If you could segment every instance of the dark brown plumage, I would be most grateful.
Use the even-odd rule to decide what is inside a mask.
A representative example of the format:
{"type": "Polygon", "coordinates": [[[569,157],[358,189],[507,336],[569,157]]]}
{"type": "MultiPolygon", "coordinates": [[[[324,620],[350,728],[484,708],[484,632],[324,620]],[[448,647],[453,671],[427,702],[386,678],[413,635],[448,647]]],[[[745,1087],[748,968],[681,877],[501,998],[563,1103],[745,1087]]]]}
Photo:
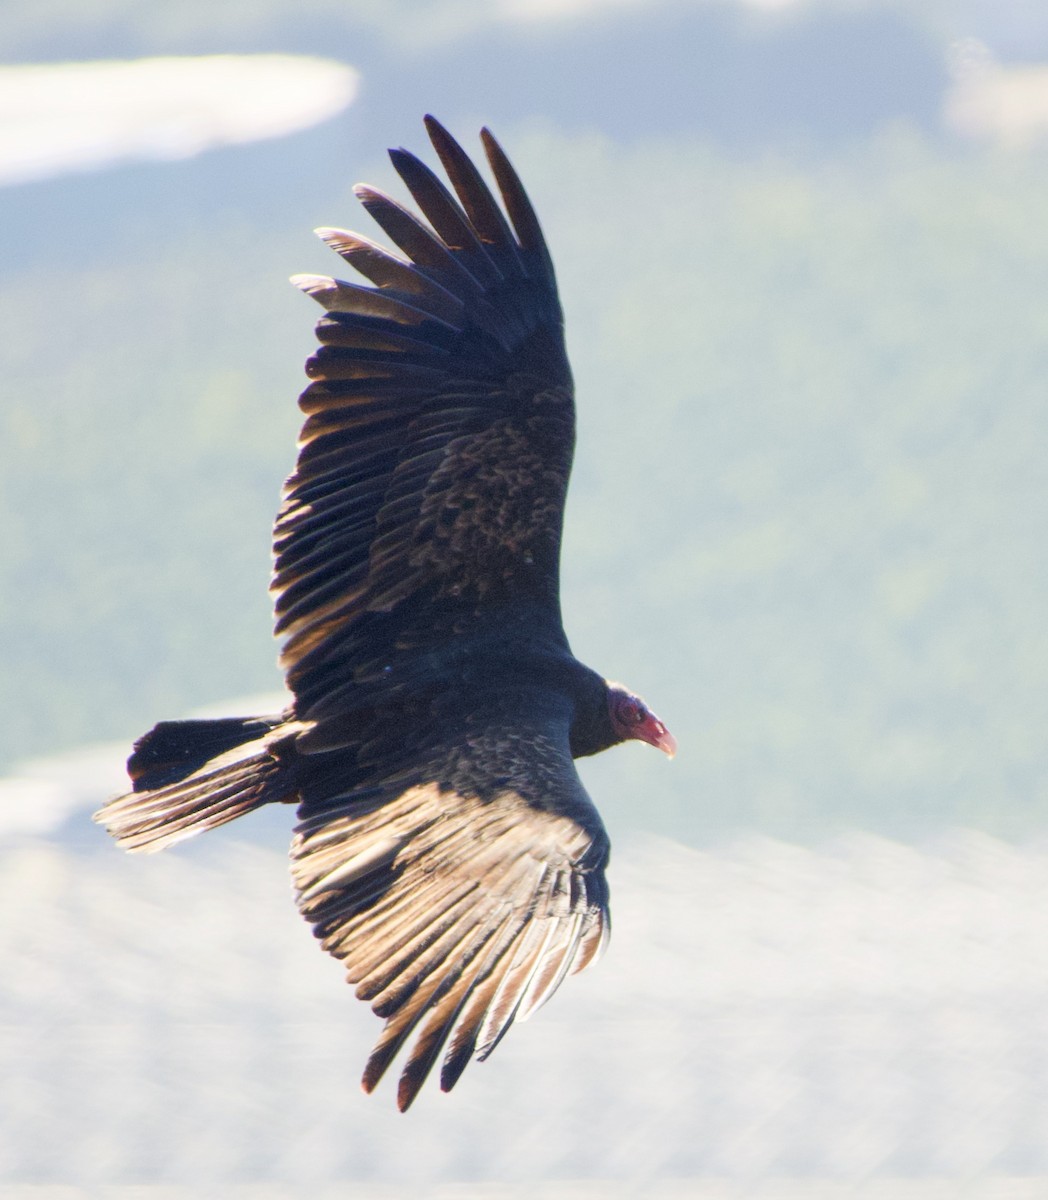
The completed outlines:
{"type": "Polygon", "coordinates": [[[488,130],[481,135],[506,216],[462,148],[430,117],[426,128],[456,195],[403,149],[390,155],[430,227],[389,198],[364,186],[356,194],[402,255],[341,229],[317,232],[374,287],[306,275],[294,281],[326,309],[316,329],[320,347],[308,362],[300,452],[274,529],[276,627],[293,705],[274,717],[161,723],[137,743],[128,764],[134,791],[107,804],[97,817],[127,849],[158,849],[270,802],[297,803],[299,818],[290,854],[300,910],[386,1026],[363,1074],[370,1092],[399,1050],[411,1041],[397,1100],[405,1110],[441,1054],[440,1087],[450,1090],[471,1058],[485,1059],[512,1023],[534,1012],[566,976],[593,961],[608,934],[607,836],[572,761],[635,737],[673,753],[673,739],[637,697],[576,662],[561,625],[558,570],[563,509],[573,453],[574,403],[552,263],[529,200],[508,161],[488,130]]]}

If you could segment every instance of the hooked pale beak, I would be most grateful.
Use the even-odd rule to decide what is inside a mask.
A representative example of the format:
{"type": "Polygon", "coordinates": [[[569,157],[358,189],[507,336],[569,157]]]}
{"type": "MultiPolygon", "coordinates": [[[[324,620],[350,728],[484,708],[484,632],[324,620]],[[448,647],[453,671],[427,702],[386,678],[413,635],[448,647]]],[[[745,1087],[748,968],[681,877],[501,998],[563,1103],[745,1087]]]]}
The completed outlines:
{"type": "Polygon", "coordinates": [[[636,727],[634,736],[661,750],[672,760],[678,749],[676,740],[663,723],[653,714],[649,713],[643,722],[636,727]]]}

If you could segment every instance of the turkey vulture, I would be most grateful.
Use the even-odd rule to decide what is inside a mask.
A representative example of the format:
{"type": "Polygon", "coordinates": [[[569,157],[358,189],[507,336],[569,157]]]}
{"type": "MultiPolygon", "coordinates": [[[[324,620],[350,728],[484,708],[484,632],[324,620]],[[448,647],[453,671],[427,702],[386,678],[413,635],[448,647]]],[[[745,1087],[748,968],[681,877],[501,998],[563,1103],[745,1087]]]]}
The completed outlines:
{"type": "Polygon", "coordinates": [[[427,116],[425,126],[455,195],[416,156],[392,149],[391,160],[427,221],[366,185],[355,194],[402,254],[392,253],[359,234],[323,227],[318,235],[373,286],[313,275],[293,279],[324,308],[300,406],[307,415],[274,530],[276,628],[292,704],[277,716],[162,722],[136,742],[127,766],[134,790],[106,804],[95,816],[127,850],[156,850],[275,801],[299,806],[290,858],[298,905],[326,950],[344,963],[348,979],[386,1024],[364,1070],[363,1088],[370,1093],[402,1046],[412,1041],[398,1087],[398,1107],[406,1110],[441,1053],[440,1086],[449,1091],[471,1059],[485,1060],[514,1021],[529,1016],[564,979],[594,961],[608,935],[607,835],[571,760],[637,738],[673,755],[675,740],[640,698],[577,662],[561,625],[558,573],[562,515],[574,445],[574,403],[553,266],[532,206],[509,160],[486,128],[480,136],[504,205],[502,210],[471,160],[440,124],[427,116]]]}

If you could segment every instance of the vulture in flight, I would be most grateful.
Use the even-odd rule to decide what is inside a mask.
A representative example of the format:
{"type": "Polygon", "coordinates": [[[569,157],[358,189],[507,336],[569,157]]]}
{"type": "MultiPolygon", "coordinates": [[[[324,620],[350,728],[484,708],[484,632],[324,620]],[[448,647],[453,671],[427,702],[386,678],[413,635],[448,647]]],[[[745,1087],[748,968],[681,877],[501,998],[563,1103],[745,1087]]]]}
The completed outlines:
{"type": "Polygon", "coordinates": [[[371,285],[312,275],[293,278],[324,309],[300,404],[306,417],[273,534],[275,627],[292,702],[280,715],[162,722],[136,742],[127,767],[134,790],[107,803],[95,816],[126,850],[154,851],[273,802],[298,806],[290,860],[299,910],[385,1025],[362,1076],[368,1093],[407,1045],[397,1101],[406,1110],[438,1059],[441,1089],[452,1088],[471,1059],[485,1060],[515,1020],[527,1018],[571,974],[593,962],[608,937],[608,837],[572,761],[633,738],[674,754],[674,738],[640,698],[575,660],[561,625],[558,572],[563,510],[574,446],[574,400],[553,265],[533,208],[508,158],[487,129],[480,134],[502,207],[469,157],[436,119],[425,126],[452,190],[413,154],[393,149],[391,159],[425,219],[366,185],[355,194],[400,253],[344,229],[321,228],[319,236],[371,285]]]}

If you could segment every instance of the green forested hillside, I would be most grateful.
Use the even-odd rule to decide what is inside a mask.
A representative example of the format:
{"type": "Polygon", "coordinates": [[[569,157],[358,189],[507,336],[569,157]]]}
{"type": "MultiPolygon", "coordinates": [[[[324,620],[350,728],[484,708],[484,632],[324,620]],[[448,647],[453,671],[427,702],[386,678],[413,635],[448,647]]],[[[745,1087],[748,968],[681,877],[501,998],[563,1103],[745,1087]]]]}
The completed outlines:
{"type": "MultiPolygon", "coordinates": [[[[611,468],[591,497],[577,497],[583,531],[610,511],[597,554],[582,536],[574,560],[583,611],[613,622],[612,643],[638,682],[658,661],[667,678],[643,684],[688,717],[686,764],[670,773],[677,805],[671,828],[755,821],[775,830],[825,830],[843,819],[895,830],[970,821],[1009,831],[1044,821],[1048,646],[1042,630],[1048,597],[1045,374],[1048,307],[1048,238],[1039,217],[1048,179],[1041,161],[954,158],[903,136],[818,166],[730,163],[700,150],[656,153],[617,163],[599,192],[620,197],[622,216],[606,224],[597,216],[588,242],[568,237],[564,274],[602,302],[584,307],[573,345],[581,380],[599,400],[584,417],[592,471],[611,468]],[[606,404],[618,419],[599,419],[606,404]]],[[[635,755],[634,802],[663,791],[635,755]]],[[[623,787],[619,768],[604,760],[594,767],[623,787]]],[[[643,819],[664,822],[661,805],[653,802],[643,819]]]]}
{"type": "MultiPolygon", "coordinates": [[[[1036,158],[957,155],[904,131],[816,158],[729,155],[698,139],[657,140],[636,148],[534,126],[500,130],[534,195],[558,260],[580,400],[580,441],[566,540],[565,611],[577,654],[647,694],[683,747],[672,767],[635,746],[588,764],[586,778],[616,827],[630,822],[695,838],[738,824],[804,837],[856,822],[897,834],[965,822],[1008,833],[1043,827],[1048,806],[1044,735],[1048,722],[1046,380],[1048,365],[1048,163],[1036,158]]],[[[6,762],[98,737],[132,737],[155,718],[278,683],[267,630],[268,525],[292,457],[301,361],[309,347],[313,307],[283,282],[290,270],[332,267],[307,230],[321,221],[367,227],[347,191],[332,186],[328,195],[256,212],[247,201],[142,239],[110,231],[112,253],[69,254],[3,277],[0,612],[5,649],[2,752],[6,762]]],[[[376,173],[374,160],[346,166],[345,182],[376,173]]]]}

